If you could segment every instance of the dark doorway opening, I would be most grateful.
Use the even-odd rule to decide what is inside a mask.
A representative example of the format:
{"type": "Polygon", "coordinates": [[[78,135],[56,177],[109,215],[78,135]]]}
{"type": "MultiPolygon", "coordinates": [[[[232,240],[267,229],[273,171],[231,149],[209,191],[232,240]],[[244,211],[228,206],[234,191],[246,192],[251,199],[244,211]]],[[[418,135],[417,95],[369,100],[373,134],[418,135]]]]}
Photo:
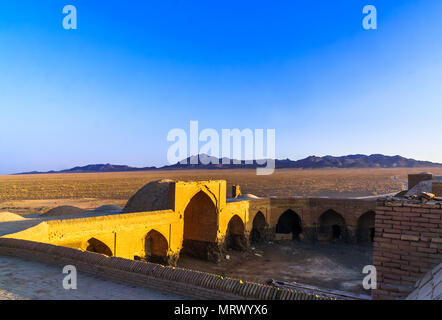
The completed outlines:
{"type": "Polygon", "coordinates": [[[301,219],[297,213],[290,209],[289,209],[282,214],[279,219],[276,228],[276,233],[285,234],[292,234],[292,239],[295,240],[300,240],[300,236],[302,232],[302,228],[301,219]]]}
{"type": "Polygon", "coordinates": [[[183,247],[180,253],[204,260],[219,261],[220,257],[220,254],[217,242],[218,221],[216,208],[210,197],[202,191],[200,191],[191,199],[184,212],[184,224],[183,247]]]}
{"type": "Polygon", "coordinates": [[[347,236],[345,219],[338,213],[331,209],[325,212],[320,216],[319,221],[319,230],[320,238],[326,240],[334,240],[332,241],[341,240],[346,240],[346,236],[347,236]]]}
{"type": "Polygon", "coordinates": [[[239,216],[235,215],[229,222],[226,234],[226,242],[227,248],[234,249],[234,250],[243,251],[247,249],[247,241],[244,235],[244,224],[239,216]]]}
{"type": "Polygon", "coordinates": [[[341,227],[338,225],[333,225],[332,228],[332,239],[340,239],[341,237],[341,232],[342,234],[341,227]]]}
{"type": "Polygon", "coordinates": [[[268,226],[266,222],[266,220],[263,213],[259,211],[255,216],[253,222],[252,230],[250,236],[250,241],[253,243],[258,243],[262,242],[266,240],[266,231],[268,226]]]}
{"type": "Polygon", "coordinates": [[[358,243],[370,243],[374,242],[375,232],[375,212],[371,211],[369,211],[360,216],[357,223],[357,229],[356,234],[358,243]]]}
{"type": "Polygon", "coordinates": [[[163,264],[167,264],[167,260],[168,244],[166,238],[160,233],[155,230],[151,230],[145,237],[145,260],[149,262],[163,264]]]}

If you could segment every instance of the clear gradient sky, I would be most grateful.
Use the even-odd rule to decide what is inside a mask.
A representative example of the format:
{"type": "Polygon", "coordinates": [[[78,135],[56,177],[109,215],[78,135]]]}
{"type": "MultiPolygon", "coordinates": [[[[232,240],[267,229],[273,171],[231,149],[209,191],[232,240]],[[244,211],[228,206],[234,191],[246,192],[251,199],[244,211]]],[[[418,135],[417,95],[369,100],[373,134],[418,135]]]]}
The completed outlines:
{"type": "Polygon", "coordinates": [[[349,0],[282,1],[214,0],[108,1],[92,0],[36,1],[0,1],[0,174],[37,170],[61,169],[93,163],[110,163],[137,166],[163,165],[167,163],[167,132],[173,128],[188,129],[190,120],[198,120],[201,128],[276,128],[276,157],[297,159],[309,156],[382,153],[442,162],[442,0],[371,1],[349,0]],[[362,8],[368,4],[376,5],[378,13],[378,31],[362,29],[362,8]],[[64,30],[62,8],[68,4],[76,5],[78,13],[78,30],[64,30]]]}

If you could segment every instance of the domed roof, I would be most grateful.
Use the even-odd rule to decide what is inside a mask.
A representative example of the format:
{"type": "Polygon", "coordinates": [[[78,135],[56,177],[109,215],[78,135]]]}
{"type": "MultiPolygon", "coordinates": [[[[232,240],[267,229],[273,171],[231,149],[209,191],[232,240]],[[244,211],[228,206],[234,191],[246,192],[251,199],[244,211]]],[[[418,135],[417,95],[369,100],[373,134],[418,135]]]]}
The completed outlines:
{"type": "Polygon", "coordinates": [[[171,209],[171,204],[169,203],[170,197],[170,186],[176,181],[167,179],[162,179],[164,180],[153,181],[147,184],[143,187],[134,195],[130,198],[123,210],[125,213],[150,211],[171,209]]]}

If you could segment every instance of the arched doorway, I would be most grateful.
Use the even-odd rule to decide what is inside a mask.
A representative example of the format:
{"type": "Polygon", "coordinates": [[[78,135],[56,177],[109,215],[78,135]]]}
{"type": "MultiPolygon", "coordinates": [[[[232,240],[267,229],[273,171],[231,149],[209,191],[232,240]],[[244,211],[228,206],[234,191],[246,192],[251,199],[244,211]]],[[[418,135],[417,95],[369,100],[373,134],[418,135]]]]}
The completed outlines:
{"type": "Polygon", "coordinates": [[[112,252],[111,250],[106,244],[99,240],[95,238],[92,238],[88,240],[85,246],[87,251],[102,254],[106,255],[107,256],[112,256],[112,252]]]}
{"type": "Polygon", "coordinates": [[[215,249],[217,248],[216,244],[218,227],[218,220],[216,207],[209,196],[201,190],[191,199],[184,212],[184,222],[183,245],[182,253],[198,258],[206,260],[213,260],[218,261],[219,257],[218,257],[215,249]]]}
{"type": "Polygon", "coordinates": [[[234,215],[229,223],[226,234],[226,244],[227,248],[230,248],[236,250],[242,251],[247,249],[247,241],[244,235],[244,229],[245,229],[243,221],[241,219],[238,215],[234,215]]]}
{"type": "Polygon", "coordinates": [[[157,263],[162,264],[166,264],[167,262],[168,243],[165,237],[160,233],[155,230],[151,230],[145,237],[145,259],[149,262],[157,263]]]}
{"type": "Polygon", "coordinates": [[[302,232],[302,224],[301,219],[297,213],[290,209],[286,211],[279,217],[275,232],[282,234],[292,234],[292,240],[299,240],[302,232]]]}
{"type": "Polygon", "coordinates": [[[357,233],[356,231],[357,241],[360,243],[370,243],[374,242],[375,230],[375,212],[371,211],[369,211],[360,216],[358,220],[357,227],[357,233]]]}
{"type": "Polygon", "coordinates": [[[253,243],[258,243],[264,241],[266,237],[266,231],[267,225],[265,217],[263,213],[259,211],[255,216],[253,222],[253,224],[250,236],[250,241],[253,243]]]}
{"type": "Polygon", "coordinates": [[[338,213],[331,209],[325,212],[320,216],[319,223],[320,228],[319,230],[320,234],[328,240],[341,240],[341,239],[345,240],[347,233],[345,219],[338,213]]]}

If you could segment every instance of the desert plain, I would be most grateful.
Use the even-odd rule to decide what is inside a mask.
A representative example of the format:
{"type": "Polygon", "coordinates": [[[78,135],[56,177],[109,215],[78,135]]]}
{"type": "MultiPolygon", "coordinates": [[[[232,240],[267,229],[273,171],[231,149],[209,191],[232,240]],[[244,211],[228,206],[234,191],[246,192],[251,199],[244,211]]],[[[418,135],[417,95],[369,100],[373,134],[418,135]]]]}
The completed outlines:
{"type": "Polygon", "coordinates": [[[308,170],[286,169],[276,170],[274,174],[266,176],[257,176],[255,170],[183,170],[95,173],[59,174],[17,175],[6,175],[0,176],[0,210],[26,214],[44,213],[52,208],[63,205],[70,205],[85,209],[92,209],[107,204],[123,206],[132,195],[144,185],[151,181],[161,179],[192,180],[199,180],[222,179],[227,181],[228,197],[232,185],[239,184],[243,193],[249,193],[261,197],[277,196],[282,197],[300,196],[359,197],[374,196],[393,193],[403,190],[404,186],[399,180],[406,181],[408,173],[416,173],[424,171],[429,171],[436,175],[442,175],[442,168],[397,168],[393,169],[330,169],[308,170]]]}

